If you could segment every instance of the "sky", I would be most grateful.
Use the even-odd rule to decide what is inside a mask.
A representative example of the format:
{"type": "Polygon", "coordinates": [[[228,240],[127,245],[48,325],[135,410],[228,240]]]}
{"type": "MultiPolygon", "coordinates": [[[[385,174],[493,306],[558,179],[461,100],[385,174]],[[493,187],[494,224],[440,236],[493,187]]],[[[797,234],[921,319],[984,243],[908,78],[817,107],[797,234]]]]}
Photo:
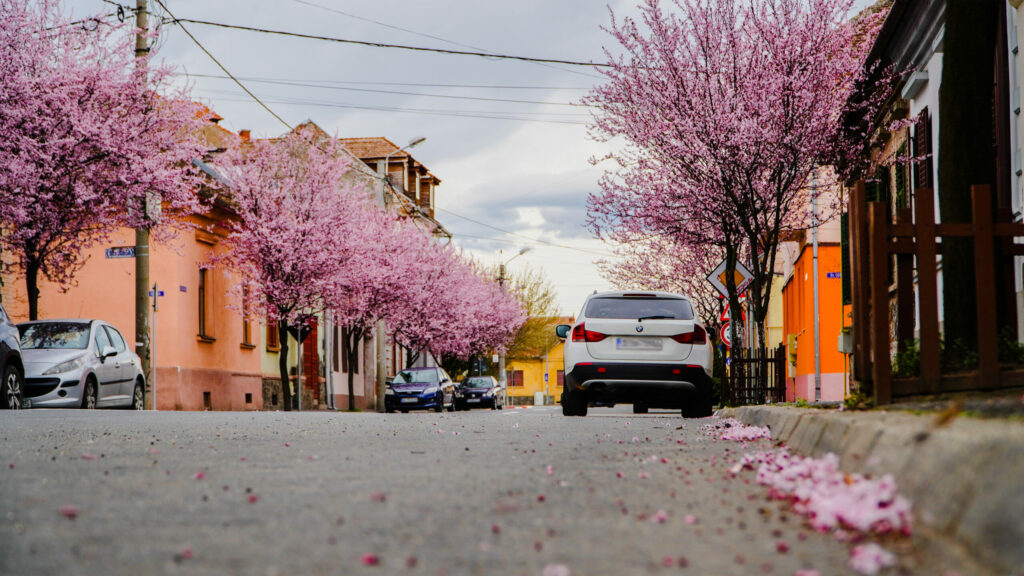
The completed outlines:
{"type": "MultiPolygon", "coordinates": [[[[587,136],[588,109],[578,105],[579,99],[604,78],[591,67],[543,64],[326,42],[185,23],[184,27],[233,75],[291,126],[311,119],[328,132],[343,137],[384,136],[400,146],[421,135],[427,138],[410,153],[442,181],[436,196],[436,218],[453,234],[453,243],[484,264],[495,266],[530,248],[507,266],[513,275],[528,267],[541,271],[555,288],[560,313],[576,314],[588,293],[612,288],[601,277],[594,261],[612,257],[608,247],[592,236],[586,225],[586,198],[596,190],[605,167],[588,160],[607,151],[587,136]]],[[[612,38],[600,28],[610,22],[609,8],[620,17],[636,14],[635,0],[505,0],[163,0],[169,12],[180,18],[382,43],[600,63],[612,38]]],[[[194,95],[223,117],[222,126],[231,130],[250,129],[254,137],[278,136],[288,129],[234,84],[179,26],[166,25],[158,39],[158,58],[176,67],[194,95]]],[[[65,0],[65,5],[76,17],[116,11],[113,0],[65,0]]],[[[148,2],[157,17],[168,15],[152,0],[148,2]]]]}

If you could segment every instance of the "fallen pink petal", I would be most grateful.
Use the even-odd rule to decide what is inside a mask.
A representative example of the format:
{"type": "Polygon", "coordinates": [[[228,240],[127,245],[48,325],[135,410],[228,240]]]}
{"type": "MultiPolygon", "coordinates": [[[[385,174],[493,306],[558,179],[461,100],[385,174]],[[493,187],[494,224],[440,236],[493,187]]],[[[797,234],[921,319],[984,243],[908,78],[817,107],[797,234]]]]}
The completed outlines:
{"type": "Polygon", "coordinates": [[[651,517],[651,521],[655,523],[660,523],[662,524],[666,522],[668,518],[668,513],[664,510],[659,510],[651,517]]]}
{"type": "Polygon", "coordinates": [[[542,576],[571,576],[571,570],[566,564],[547,564],[543,569],[542,576]]]}
{"type": "Polygon", "coordinates": [[[81,459],[86,460],[97,460],[98,458],[95,454],[87,453],[83,453],[80,457],[81,459]]]}
{"type": "Polygon", "coordinates": [[[794,511],[808,518],[812,527],[821,532],[835,532],[844,537],[843,529],[864,533],[886,534],[892,532],[909,535],[912,528],[911,504],[906,498],[898,494],[896,485],[891,475],[885,475],[878,479],[869,479],[859,474],[846,474],[839,467],[839,458],[831,453],[819,458],[806,458],[795,455],[784,449],[747,454],[730,470],[735,473],[745,469],[757,469],[757,483],[770,487],[770,498],[791,501],[794,511]]]}
{"type": "Polygon", "coordinates": [[[186,547],[181,550],[180,554],[181,558],[185,559],[189,559],[193,558],[193,551],[191,547],[186,547]]]}
{"type": "Polygon", "coordinates": [[[205,473],[201,471],[196,473],[193,477],[193,479],[197,480],[201,480],[205,478],[205,473]]]}
{"type": "Polygon", "coordinates": [[[872,576],[879,573],[882,569],[894,566],[896,562],[895,556],[877,544],[872,543],[855,546],[851,551],[849,562],[850,567],[857,572],[866,576],[872,576]]]}
{"type": "Polygon", "coordinates": [[[382,502],[386,501],[386,493],[382,492],[374,492],[370,494],[370,500],[376,502],[382,502]]]}
{"type": "Polygon", "coordinates": [[[362,555],[361,559],[361,563],[366,566],[378,566],[380,563],[380,558],[375,554],[371,553],[367,553],[362,555]]]}
{"type": "Polygon", "coordinates": [[[59,508],[59,511],[61,515],[70,520],[74,520],[80,514],[80,510],[77,506],[67,505],[59,508]]]}
{"type": "Polygon", "coordinates": [[[683,519],[686,524],[690,524],[691,525],[696,524],[697,520],[695,516],[691,514],[686,514],[683,519]]]}

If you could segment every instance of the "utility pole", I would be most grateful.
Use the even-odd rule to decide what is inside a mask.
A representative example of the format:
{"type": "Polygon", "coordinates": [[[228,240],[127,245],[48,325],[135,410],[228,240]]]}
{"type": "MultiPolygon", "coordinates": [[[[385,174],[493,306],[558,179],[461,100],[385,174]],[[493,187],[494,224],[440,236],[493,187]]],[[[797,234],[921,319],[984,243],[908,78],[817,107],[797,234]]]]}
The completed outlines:
{"type": "MultiPolygon", "coordinates": [[[[149,323],[150,303],[148,295],[150,279],[149,260],[149,249],[150,235],[148,227],[136,228],[135,255],[135,349],[141,360],[143,372],[148,382],[152,382],[155,370],[151,363],[150,348],[150,327],[149,323]]],[[[138,60],[147,56],[149,51],[147,35],[148,29],[148,15],[147,0],[136,0],[136,23],[137,33],[135,49],[136,64],[143,66],[138,60]]],[[[148,222],[150,211],[148,196],[139,208],[148,222]]]]}
{"type": "Polygon", "coordinates": [[[812,173],[812,242],[813,276],[814,349],[814,355],[815,371],[814,375],[815,389],[815,402],[821,402],[820,325],[819,292],[818,230],[818,168],[816,164],[812,173]]]}

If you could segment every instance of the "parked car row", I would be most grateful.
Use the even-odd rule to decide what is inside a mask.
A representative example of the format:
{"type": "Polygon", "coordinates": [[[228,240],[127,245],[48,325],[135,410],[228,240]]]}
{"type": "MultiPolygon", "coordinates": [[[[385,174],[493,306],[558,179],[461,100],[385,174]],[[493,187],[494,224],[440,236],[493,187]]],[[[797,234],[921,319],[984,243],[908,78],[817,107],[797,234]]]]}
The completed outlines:
{"type": "Polygon", "coordinates": [[[38,407],[79,407],[88,409],[118,407],[143,410],[145,397],[145,382],[140,359],[128,346],[120,332],[113,326],[100,320],[80,319],[65,319],[34,321],[14,325],[0,304],[0,407],[7,409],[38,407]]]}
{"type": "Polygon", "coordinates": [[[469,409],[479,407],[497,410],[504,407],[504,390],[492,376],[472,376],[456,384],[442,367],[421,367],[403,369],[393,379],[388,381],[385,391],[385,412],[392,413],[396,411],[405,413],[411,410],[433,410],[437,412],[469,409]]]}

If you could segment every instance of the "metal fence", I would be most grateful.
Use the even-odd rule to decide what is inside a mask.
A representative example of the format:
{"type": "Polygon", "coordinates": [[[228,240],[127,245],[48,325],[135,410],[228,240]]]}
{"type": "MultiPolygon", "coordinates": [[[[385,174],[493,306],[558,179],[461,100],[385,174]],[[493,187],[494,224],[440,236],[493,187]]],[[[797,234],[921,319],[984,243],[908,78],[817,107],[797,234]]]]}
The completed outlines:
{"type": "Polygon", "coordinates": [[[769,351],[764,349],[736,349],[730,354],[728,379],[729,387],[727,397],[729,405],[735,406],[763,404],[781,402],[785,400],[785,382],[786,353],[785,346],[781,345],[777,348],[769,351]]]}

